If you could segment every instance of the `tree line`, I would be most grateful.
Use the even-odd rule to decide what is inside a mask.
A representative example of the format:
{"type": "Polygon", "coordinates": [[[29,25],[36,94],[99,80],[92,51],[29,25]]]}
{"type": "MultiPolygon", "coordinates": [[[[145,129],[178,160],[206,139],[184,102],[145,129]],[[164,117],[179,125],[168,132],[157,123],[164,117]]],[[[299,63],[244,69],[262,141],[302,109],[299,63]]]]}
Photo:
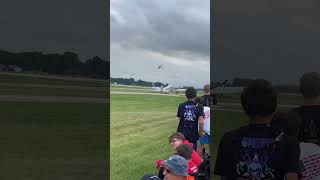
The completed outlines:
{"type": "Polygon", "coordinates": [[[41,52],[26,52],[14,53],[6,51],[0,50],[0,64],[3,66],[8,66],[13,65],[17,66],[21,68],[23,72],[40,73],[62,75],[69,75],[82,76],[94,78],[107,78],[109,75],[109,69],[110,65],[109,61],[106,61],[97,56],[87,60],[84,62],[80,61],[78,55],[72,52],[65,52],[62,54],[55,53],[49,54],[45,54],[41,52]]]}
{"type": "Polygon", "coordinates": [[[159,87],[163,86],[164,87],[168,85],[169,84],[165,84],[161,82],[150,82],[144,81],[140,79],[138,80],[133,79],[135,78],[113,78],[111,77],[110,79],[111,83],[115,83],[125,85],[140,86],[153,87],[151,86],[159,87]]]}

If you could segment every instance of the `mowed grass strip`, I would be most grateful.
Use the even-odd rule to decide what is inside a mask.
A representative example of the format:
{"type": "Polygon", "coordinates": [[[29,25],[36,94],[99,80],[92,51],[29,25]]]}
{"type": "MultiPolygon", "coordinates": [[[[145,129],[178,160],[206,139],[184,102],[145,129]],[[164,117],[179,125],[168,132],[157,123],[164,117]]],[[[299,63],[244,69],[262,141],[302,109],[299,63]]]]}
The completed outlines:
{"type": "Polygon", "coordinates": [[[164,96],[142,95],[125,95],[111,94],[111,150],[110,154],[111,170],[111,180],[120,180],[127,179],[131,180],[140,179],[145,173],[157,173],[157,169],[155,167],[155,160],[168,158],[172,152],[171,148],[167,140],[170,134],[176,131],[178,123],[178,119],[176,117],[176,113],[178,106],[181,102],[185,101],[185,97],[175,96],[164,96]]]}
{"type": "Polygon", "coordinates": [[[107,131],[106,122],[108,105],[100,104],[64,103],[39,103],[3,102],[0,105],[1,120],[0,123],[0,143],[1,147],[0,152],[0,177],[7,179],[30,179],[34,180],[53,179],[88,180],[105,178],[107,174],[106,160],[106,137],[107,131]]]}
{"type": "Polygon", "coordinates": [[[96,81],[96,79],[91,80],[93,81],[86,80],[88,81],[74,80],[69,80],[57,79],[41,77],[34,77],[18,75],[10,74],[0,74],[0,82],[3,83],[12,83],[17,84],[15,83],[22,84],[27,83],[38,84],[42,84],[61,85],[72,85],[85,86],[100,87],[104,87],[106,84],[107,83],[102,80],[100,81],[96,81]]]}
{"type": "Polygon", "coordinates": [[[100,88],[95,90],[96,89],[86,89],[70,88],[66,88],[60,87],[62,88],[50,87],[32,87],[14,86],[0,85],[0,94],[3,95],[29,95],[50,96],[63,96],[84,97],[99,97],[103,98],[107,97],[107,88],[104,89],[104,90],[100,88]]]}

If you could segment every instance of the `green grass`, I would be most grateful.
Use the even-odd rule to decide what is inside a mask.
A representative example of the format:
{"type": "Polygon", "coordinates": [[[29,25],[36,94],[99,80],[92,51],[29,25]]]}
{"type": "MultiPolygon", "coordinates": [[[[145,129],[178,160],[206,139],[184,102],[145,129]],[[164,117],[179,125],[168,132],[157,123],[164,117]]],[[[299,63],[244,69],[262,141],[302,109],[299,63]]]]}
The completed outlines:
{"type": "Polygon", "coordinates": [[[105,92],[107,92],[106,88],[88,89],[80,89],[76,87],[72,88],[64,88],[63,86],[59,87],[49,87],[51,86],[45,87],[27,87],[19,86],[1,85],[0,83],[0,94],[3,95],[27,95],[48,96],[64,96],[85,97],[99,97],[103,98],[106,97],[107,93],[105,92]]]}
{"type": "Polygon", "coordinates": [[[106,82],[88,81],[78,81],[64,80],[43,78],[22,76],[12,75],[0,74],[0,95],[26,95],[49,96],[63,96],[86,97],[95,97],[104,98],[107,96],[107,92],[108,86],[106,82]]]}
{"type": "Polygon", "coordinates": [[[70,85],[87,86],[100,87],[104,87],[106,83],[107,82],[101,81],[96,81],[94,78],[92,81],[88,81],[70,80],[54,79],[48,78],[38,77],[20,76],[16,75],[0,74],[0,82],[3,83],[15,83],[13,84],[21,83],[25,83],[42,84],[61,85],[70,85]]]}
{"type": "Polygon", "coordinates": [[[107,112],[107,105],[97,104],[50,103],[20,103],[8,102],[6,103],[0,103],[1,121],[0,130],[1,134],[0,141],[1,146],[0,151],[0,176],[7,180],[16,179],[44,180],[45,179],[70,179],[81,180],[88,179],[104,179],[107,173],[106,168],[106,136],[108,127],[105,128],[107,112]]]}
{"type": "Polygon", "coordinates": [[[111,174],[112,180],[121,180],[128,179],[132,180],[139,179],[146,173],[157,173],[155,166],[155,160],[168,158],[172,152],[167,140],[170,134],[176,131],[178,120],[176,117],[176,112],[179,104],[185,100],[184,97],[174,96],[163,96],[141,95],[123,95],[111,94],[111,152],[110,156],[111,160],[111,174]]]}

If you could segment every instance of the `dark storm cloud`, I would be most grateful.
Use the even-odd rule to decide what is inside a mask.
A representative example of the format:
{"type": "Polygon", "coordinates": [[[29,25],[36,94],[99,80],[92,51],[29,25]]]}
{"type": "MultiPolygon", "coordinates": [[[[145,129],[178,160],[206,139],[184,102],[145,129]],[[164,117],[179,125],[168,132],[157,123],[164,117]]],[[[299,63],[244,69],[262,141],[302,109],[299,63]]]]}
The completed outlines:
{"type": "Polygon", "coordinates": [[[276,83],[296,83],[303,72],[320,70],[320,54],[318,48],[320,45],[320,24],[318,20],[320,16],[320,3],[308,0],[304,1],[286,1],[282,0],[278,1],[245,1],[227,0],[225,1],[217,1],[215,5],[215,27],[214,42],[215,46],[214,51],[215,58],[214,58],[212,71],[216,80],[229,79],[237,77],[265,78],[276,83]]]}
{"type": "Polygon", "coordinates": [[[1,2],[0,11],[0,22],[1,26],[0,31],[0,49],[16,52],[27,51],[42,51],[45,53],[61,53],[67,51],[77,52],[81,60],[85,60],[94,56],[99,56],[107,60],[107,22],[106,13],[107,5],[105,1],[87,1],[69,0],[65,1],[59,0],[52,1],[44,0],[32,0],[24,1],[9,0],[1,2]]]}

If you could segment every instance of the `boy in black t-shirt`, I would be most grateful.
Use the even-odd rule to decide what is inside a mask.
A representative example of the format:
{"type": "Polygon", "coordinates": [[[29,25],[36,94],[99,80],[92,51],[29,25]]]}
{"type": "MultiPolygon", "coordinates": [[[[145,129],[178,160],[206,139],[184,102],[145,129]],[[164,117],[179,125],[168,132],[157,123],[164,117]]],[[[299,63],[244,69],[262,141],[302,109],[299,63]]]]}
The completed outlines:
{"type": "Polygon", "coordinates": [[[300,82],[300,90],[303,96],[303,105],[293,110],[299,114],[302,120],[302,123],[300,127],[299,136],[300,141],[306,142],[313,143],[320,145],[320,74],[316,72],[312,72],[310,73],[306,73],[301,77],[300,82]]]}
{"type": "Polygon", "coordinates": [[[264,80],[254,80],[243,91],[241,95],[241,103],[244,110],[250,121],[249,125],[240,128],[229,132],[224,135],[221,140],[219,146],[214,173],[222,177],[221,179],[234,180],[238,179],[261,180],[265,179],[284,180],[298,180],[299,145],[297,139],[286,135],[275,133],[270,126],[271,121],[277,105],[277,95],[270,83],[264,80]]]}
{"type": "Polygon", "coordinates": [[[178,109],[177,116],[179,119],[179,123],[177,131],[178,132],[182,133],[185,137],[186,140],[193,144],[193,148],[197,151],[197,140],[204,135],[203,126],[204,126],[204,122],[203,118],[204,114],[203,110],[203,106],[197,106],[197,105],[194,101],[196,97],[196,90],[194,87],[190,87],[188,88],[187,88],[185,93],[188,100],[185,102],[180,104],[178,109]]]}

